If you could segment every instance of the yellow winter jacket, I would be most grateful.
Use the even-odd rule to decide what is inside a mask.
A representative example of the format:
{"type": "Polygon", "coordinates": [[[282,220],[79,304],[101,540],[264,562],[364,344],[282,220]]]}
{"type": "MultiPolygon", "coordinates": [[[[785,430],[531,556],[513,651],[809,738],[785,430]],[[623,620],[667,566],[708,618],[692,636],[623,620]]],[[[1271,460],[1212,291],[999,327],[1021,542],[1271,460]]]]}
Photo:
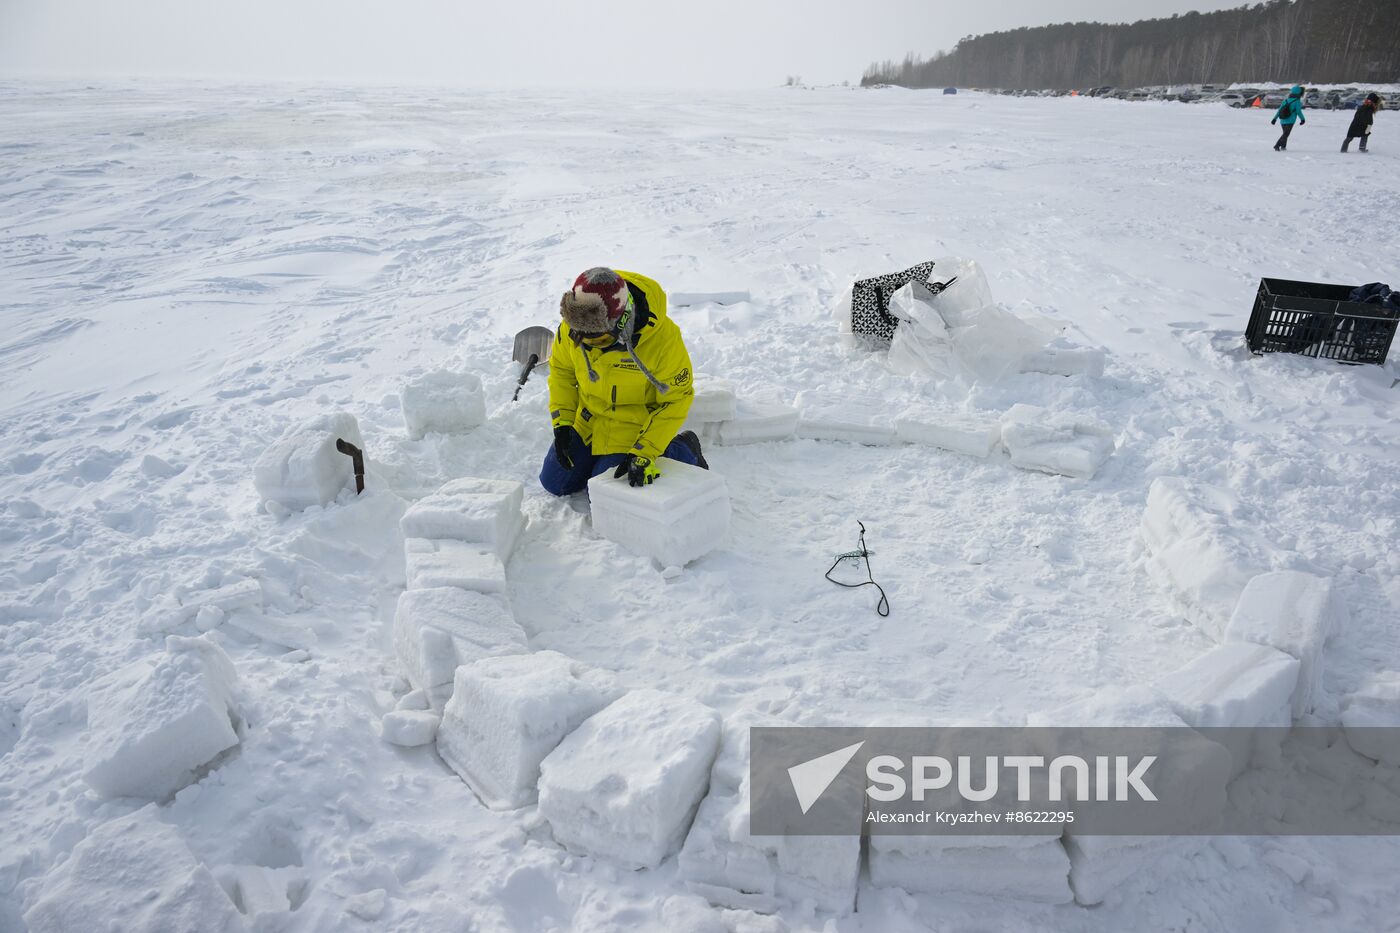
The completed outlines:
{"type": "Polygon", "coordinates": [[[664,394],[643,374],[621,342],[602,350],[577,344],[570,336],[568,323],[560,322],[550,357],[549,394],[552,425],[573,425],[596,456],[631,452],[656,460],[682,428],[693,399],[693,380],[690,359],[677,325],[667,317],[666,294],[654,280],[633,272],[615,270],[627,283],[634,302],[636,318],[632,341],[634,354],[666,389],[664,394]],[[589,375],[589,361],[598,378],[594,382],[589,375]]]}

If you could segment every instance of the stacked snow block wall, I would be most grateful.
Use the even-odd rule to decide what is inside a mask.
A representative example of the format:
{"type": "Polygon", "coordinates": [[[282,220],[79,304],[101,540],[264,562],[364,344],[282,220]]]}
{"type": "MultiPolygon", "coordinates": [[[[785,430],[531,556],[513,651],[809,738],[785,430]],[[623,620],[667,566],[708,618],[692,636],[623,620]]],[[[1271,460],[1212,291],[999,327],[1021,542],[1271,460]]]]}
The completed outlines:
{"type": "Polygon", "coordinates": [[[858,836],[822,836],[756,837],[749,835],[749,728],[755,726],[788,724],[768,717],[749,716],[726,720],[720,750],[710,775],[709,792],[700,806],[678,857],[678,875],[687,888],[718,906],[772,913],[784,904],[799,905],[809,900],[820,909],[840,915],[849,913],[854,906],[862,853],[858,836]]]}
{"type": "Polygon", "coordinates": [[[1057,904],[1073,901],[1069,880],[1071,860],[1059,836],[933,836],[871,835],[869,856],[870,878],[875,885],[900,887],[909,892],[1003,897],[1057,904]]]}
{"type": "Polygon", "coordinates": [[[385,740],[402,745],[422,745],[435,740],[439,717],[451,695],[457,667],[486,658],[527,652],[525,633],[515,621],[507,599],[505,567],[524,526],[522,511],[523,487],[519,482],[461,477],[411,505],[399,522],[405,541],[406,590],[399,600],[394,619],[394,649],[406,679],[425,701],[419,709],[416,696],[408,708],[393,711],[384,717],[381,730],[385,740]]]}
{"type": "Polygon", "coordinates": [[[290,429],[261,455],[254,465],[254,484],[260,499],[274,507],[294,511],[327,504],[352,482],[353,474],[352,459],[337,449],[337,440],[344,440],[363,450],[364,444],[356,419],[345,412],[317,417],[290,429]]]}
{"type": "Polygon", "coordinates": [[[236,671],[224,651],[206,637],[190,638],[168,636],[165,654],[135,662],[94,683],[88,694],[88,735],[82,779],[100,796],[165,799],[198,778],[201,771],[240,741],[241,716],[234,695],[236,671]]]}
{"type": "Polygon", "coordinates": [[[408,436],[416,441],[429,433],[456,434],[465,432],[482,424],[486,419],[484,395],[480,378],[473,374],[438,371],[426,373],[404,386],[401,396],[401,405],[408,436]]]}
{"type": "Polygon", "coordinates": [[[719,544],[728,533],[731,510],[726,482],[720,474],[687,464],[668,460],[661,464],[664,480],[651,486],[633,488],[625,478],[606,472],[589,480],[593,528],[598,534],[642,556],[654,558],[664,566],[681,566],[706,554],[719,544]]]}

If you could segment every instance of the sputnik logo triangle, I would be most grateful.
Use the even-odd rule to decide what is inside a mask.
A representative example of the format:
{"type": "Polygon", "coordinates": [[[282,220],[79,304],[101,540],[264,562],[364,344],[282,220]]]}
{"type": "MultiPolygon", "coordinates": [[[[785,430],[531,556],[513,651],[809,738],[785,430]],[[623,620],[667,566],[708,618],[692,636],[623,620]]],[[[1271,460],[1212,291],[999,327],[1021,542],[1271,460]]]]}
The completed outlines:
{"type": "Polygon", "coordinates": [[[862,741],[788,768],[788,773],[803,814],[807,813],[865,743],[862,741]]]}

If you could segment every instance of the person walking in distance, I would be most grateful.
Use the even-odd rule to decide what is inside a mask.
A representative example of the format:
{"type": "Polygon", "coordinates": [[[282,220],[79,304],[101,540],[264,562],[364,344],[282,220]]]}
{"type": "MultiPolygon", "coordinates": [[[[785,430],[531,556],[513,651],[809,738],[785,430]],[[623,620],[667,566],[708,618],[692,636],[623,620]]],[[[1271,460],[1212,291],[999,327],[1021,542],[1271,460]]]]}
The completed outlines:
{"type": "Polygon", "coordinates": [[[1282,124],[1282,133],[1274,147],[1274,151],[1286,151],[1287,143],[1295,123],[1306,124],[1306,119],[1303,113],[1303,106],[1302,97],[1304,89],[1301,85],[1295,85],[1274,115],[1271,124],[1282,124]]]}
{"type": "Polygon", "coordinates": [[[1341,152],[1348,152],[1352,139],[1359,138],[1359,151],[1367,152],[1367,144],[1374,120],[1375,112],[1381,107],[1381,100],[1378,94],[1372,91],[1358,107],[1349,127],[1347,135],[1341,147],[1341,152]]]}

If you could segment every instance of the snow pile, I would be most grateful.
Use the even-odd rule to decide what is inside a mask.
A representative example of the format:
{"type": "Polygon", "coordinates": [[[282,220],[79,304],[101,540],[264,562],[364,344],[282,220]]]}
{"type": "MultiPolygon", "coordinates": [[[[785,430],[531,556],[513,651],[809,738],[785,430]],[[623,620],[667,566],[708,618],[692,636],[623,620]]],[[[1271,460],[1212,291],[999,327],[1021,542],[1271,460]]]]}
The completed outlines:
{"type": "Polygon", "coordinates": [[[427,433],[460,434],[480,425],[486,420],[485,403],[481,380],[475,374],[439,371],[426,373],[405,385],[401,394],[401,406],[409,438],[416,440],[422,439],[427,433]]]}
{"type": "Polygon", "coordinates": [[[1379,729],[1400,730],[1400,672],[1387,672],[1369,676],[1366,682],[1350,697],[1341,717],[1348,744],[1358,753],[1393,768],[1400,767],[1400,757],[1396,753],[1396,744],[1388,734],[1375,731],[1379,729]]]}
{"type": "Polygon", "coordinates": [[[221,621],[229,613],[246,608],[261,608],[263,601],[262,589],[257,580],[243,579],[212,589],[185,595],[177,608],[153,614],[140,622],[137,629],[145,634],[171,630],[193,619],[201,628],[206,630],[214,625],[202,624],[214,619],[221,621]]]}
{"type": "Polygon", "coordinates": [[[794,435],[801,415],[798,410],[771,396],[764,397],[739,399],[736,404],[736,411],[733,419],[720,423],[718,437],[722,444],[731,446],[788,439],[794,435]]]}
{"type": "Polygon", "coordinates": [[[805,390],[796,396],[795,403],[800,415],[795,434],[800,437],[819,440],[843,441],[872,446],[885,446],[894,443],[895,431],[891,418],[879,397],[847,390],[832,393],[823,387],[812,391],[805,390]]]}
{"type": "Polygon", "coordinates": [[[901,442],[931,446],[984,459],[988,457],[1001,441],[1001,426],[998,422],[965,415],[934,412],[906,416],[895,420],[896,439],[901,442]]]}
{"type": "Polygon", "coordinates": [[[1051,411],[1034,405],[1017,404],[1003,415],[1001,439],[1014,466],[1024,469],[1085,479],[1093,477],[1115,449],[1112,430],[1097,421],[1051,411]]]}
{"type": "Polygon", "coordinates": [[[456,587],[485,593],[506,594],[506,577],[504,564],[491,546],[450,539],[407,538],[404,543],[407,587],[412,590],[439,587],[456,587]]]}
{"type": "Polygon", "coordinates": [[[1233,642],[1246,642],[1273,647],[1294,657],[1300,662],[1296,689],[1292,699],[1292,716],[1297,718],[1313,710],[1321,694],[1322,658],[1325,641],[1344,627],[1346,609],[1332,580],[1299,571],[1281,571],[1254,576],[1245,586],[1225,631],[1225,640],[1233,642]]]}
{"type": "Polygon", "coordinates": [[[555,839],[571,850],[590,855],[605,856],[635,868],[653,868],[680,847],[705,791],[720,739],[720,718],[715,711],[693,700],[655,690],[634,690],[586,721],[542,761],[539,788],[539,813],[550,823],[555,839]]]}
{"type": "Polygon", "coordinates": [[[399,597],[394,620],[394,648],[405,675],[413,687],[425,691],[436,701],[446,691],[432,689],[451,684],[457,666],[480,658],[523,653],[527,650],[525,634],[504,604],[498,598],[453,587],[407,590],[399,597]]]}
{"type": "Polygon", "coordinates": [[[713,550],[728,533],[731,511],[727,486],[723,477],[711,471],[668,459],[660,465],[662,476],[651,486],[631,487],[626,478],[606,472],[592,478],[588,486],[594,530],[600,535],[643,556],[654,558],[664,566],[681,566],[713,550]]]}
{"type": "Polygon", "coordinates": [[[437,750],[445,762],[493,809],[511,809],[535,802],[541,762],[563,739],[589,717],[618,698],[622,692],[611,674],[579,663],[551,650],[534,653],[485,659],[457,668],[452,699],[447,703],[437,738],[437,750]]]}
{"type": "Polygon", "coordinates": [[[1299,679],[1299,660],[1270,647],[1236,642],[1217,646],[1179,669],[1157,680],[1154,686],[1186,724],[1196,728],[1237,728],[1242,731],[1217,734],[1230,752],[1233,760],[1232,776],[1237,776],[1247,767],[1256,750],[1255,742],[1263,741],[1266,734],[1249,731],[1260,727],[1283,727],[1291,724],[1293,698],[1299,679]]]}
{"type": "Polygon", "coordinates": [[[433,741],[439,728],[440,717],[434,713],[422,710],[395,710],[386,714],[381,721],[381,736],[389,743],[405,747],[415,747],[425,745],[433,741]]]}
{"type": "Polygon", "coordinates": [[[1075,899],[1069,885],[1070,859],[1058,836],[938,836],[871,834],[869,864],[872,884],[899,887],[911,892],[1002,897],[1056,904],[1067,903],[1075,899]]]}
{"type": "Polygon", "coordinates": [[[37,895],[23,917],[31,933],[72,933],[105,930],[178,931],[192,933],[234,933],[245,928],[238,910],[213,875],[195,859],[177,829],[161,821],[154,804],[102,824],[76,845],[67,860],[44,876],[37,895]]]}
{"type": "Polygon", "coordinates": [[[346,412],[317,417],[290,429],[261,455],[254,465],[254,483],[260,499],[294,512],[329,503],[353,480],[352,458],[337,450],[337,440],[344,440],[363,450],[364,444],[356,419],[346,412]]]}
{"type": "Polygon", "coordinates": [[[1146,549],[1146,569],[1159,585],[1170,593],[1183,613],[1217,641],[1223,640],[1226,627],[1245,586],[1264,568],[1230,526],[1229,517],[1234,508],[1234,499],[1226,490],[1202,484],[1191,484],[1179,477],[1159,477],[1152,482],[1139,530],[1146,549]]]}
{"type": "Polygon", "coordinates": [[[514,481],[472,478],[459,478],[446,483],[434,493],[419,500],[410,507],[399,522],[404,538],[453,539],[491,548],[502,563],[508,562],[524,523],[521,511],[523,484],[514,481]]]}
{"type": "Polygon", "coordinates": [[[790,836],[756,837],[749,835],[749,728],[754,725],[784,725],[776,719],[751,716],[725,720],[721,747],[710,776],[710,787],[677,859],[679,876],[689,889],[719,906],[773,913],[784,903],[799,904],[808,900],[824,911],[845,915],[853,909],[860,867],[860,839],[856,836],[790,836]]]}
{"type": "Polygon", "coordinates": [[[157,799],[166,797],[195,780],[199,770],[239,742],[240,713],[232,695],[237,673],[222,649],[205,638],[168,637],[166,653],[154,659],[142,659],[94,683],[88,695],[88,739],[84,759],[83,781],[104,797],[130,796],[157,799]]]}
{"type": "Polygon", "coordinates": [[[253,921],[255,930],[282,929],[283,918],[259,920],[265,915],[287,914],[294,910],[306,888],[307,880],[302,870],[296,867],[270,868],[258,865],[227,865],[215,870],[214,875],[242,914],[253,921]]]}

